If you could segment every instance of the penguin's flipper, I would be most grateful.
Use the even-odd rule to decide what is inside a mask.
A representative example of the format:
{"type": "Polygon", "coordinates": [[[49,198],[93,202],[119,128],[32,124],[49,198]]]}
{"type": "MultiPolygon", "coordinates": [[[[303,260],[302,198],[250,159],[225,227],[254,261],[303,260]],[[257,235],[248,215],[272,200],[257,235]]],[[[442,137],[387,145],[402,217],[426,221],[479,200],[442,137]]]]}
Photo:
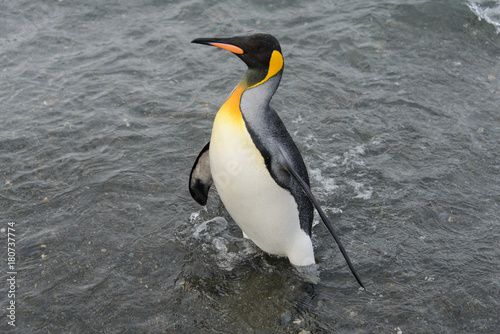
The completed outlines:
{"type": "Polygon", "coordinates": [[[303,190],[315,207],[319,214],[323,222],[335,240],[350,269],[352,273],[361,287],[365,288],[354,268],[342,244],[336,234],[333,228],[331,223],[315,198],[307,183],[306,183],[294,169],[283,152],[281,152],[281,161],[283,165],[284,170],[288,172],[300,185],[303,190]]]}
{"type": "Polygon", "coordinates": [[[190,174],[189,185],[189,190],[191,195],[193,199],[201,205],[206,205],[208,196],[208,193],[213,181],[211,174],[209,158],[209,150],[210,142],[208,142],[199,154],[193,166],[190,174]]]}

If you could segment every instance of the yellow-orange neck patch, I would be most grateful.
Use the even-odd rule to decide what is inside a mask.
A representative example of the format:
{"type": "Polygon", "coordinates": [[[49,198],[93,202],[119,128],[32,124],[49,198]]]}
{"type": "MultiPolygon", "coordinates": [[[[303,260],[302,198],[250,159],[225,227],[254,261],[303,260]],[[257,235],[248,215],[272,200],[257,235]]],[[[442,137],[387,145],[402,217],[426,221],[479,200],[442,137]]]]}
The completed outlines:
{"type": "Polygon", "coordinates": [[[283,57],[279,51],[275,50],[274,50],[272,54],[270,59],[268,72],[266,76],[263,80],[252,86],[248,88],[251,88],[257,86],[265,82],[270,78],[275,75],[281,70],[282,70],[284,63],[283,57]]]}
{"type": "Polygon", "coordinates": [[[233,126],[244,126],[244,121],[240,109],[240,103],[242,94],[245,89],[240,83],[234,90],[230,96],[227,100],[221,107],[218,112],[216,116],[217,121],[221,121],[225,123],[229,123],[233,126]]]}
{"type": "Polygon", "coordinates": [[[240,82],[223,105],[220,108],[216,116],[216,122],[221,122],[230,126],[243,129],[245,126],[242,114],[241,115],[240,104],[242,95],[245,90],[262,84],[282,70],[284,62],[283,63],[283,58],[280,52],[275,50],[272,54],[270,60],[268,73],[264,79],[256,84],[249,87],[247,85],[244,81],[240,82]]]}

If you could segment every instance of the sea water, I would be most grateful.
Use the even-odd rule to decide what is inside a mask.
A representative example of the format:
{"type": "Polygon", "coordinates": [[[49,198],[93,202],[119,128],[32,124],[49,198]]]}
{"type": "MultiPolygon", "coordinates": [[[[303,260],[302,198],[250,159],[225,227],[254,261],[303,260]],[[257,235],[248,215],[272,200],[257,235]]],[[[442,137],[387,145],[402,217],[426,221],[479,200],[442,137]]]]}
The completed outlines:
{"type": "Polygon", "coordinates": [[[500,253],[499,249],[500,139],[500,53],[498,1],[421,0],[363,1],[154,1],[89,2],[64,0],[56,1],[4,1],[0,6],[0,251],[3,257],[0,267],[0,333],[496,333],[500,327],[500,253]],[[214,188],[204,209],[190,198],[186,183],[197,154],[208,141],[215,113],[244,74],[245,64],[226,51],[190,44],[193,38],[247,34],[254,32],[273,33],[281,43],[285,61],[283,80],[272,103],[294,138],[309,168],[312,190],[332,222],[367,290],[360,290],[331,236],[316,216],[313,237],[319,282],[310,285],[286,259],[266,255],[245,238],[225,210],[214,188]]]}

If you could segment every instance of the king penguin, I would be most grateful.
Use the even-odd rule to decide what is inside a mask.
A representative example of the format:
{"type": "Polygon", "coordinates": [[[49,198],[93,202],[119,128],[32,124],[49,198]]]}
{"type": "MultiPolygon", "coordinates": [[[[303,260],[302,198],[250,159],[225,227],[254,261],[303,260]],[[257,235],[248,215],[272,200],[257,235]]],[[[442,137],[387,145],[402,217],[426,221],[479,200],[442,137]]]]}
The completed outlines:
{"type": "Polygon", "coordinates": [[[267,34],[254,34],[249,36],[240,36],[225,38],[196,38],[192,43],[214,46],[231,52],[240,58],[248,67],[244,76],[217,113],[213,125],[210,142],[201,150],[194,164],[190,175],[189,188],[191,196],[201,205],[206,205],[210,187],[214,184],[224,205],[231,216],[243,232],[244,237],[252,240],[259,248],[268,253],[287,257],[292,264],[299,267],[308,266],[315,263],[311,234],[314,211],[315,206],[324,223],[336,241],[351,271],[360,285],[364,287],[329,221],[310,190],[308,172],[299,150],[275,110],[270,107],[270,101],[278,87],[283,73],[284,61],[279,42],[274,36],[267,34]]]}

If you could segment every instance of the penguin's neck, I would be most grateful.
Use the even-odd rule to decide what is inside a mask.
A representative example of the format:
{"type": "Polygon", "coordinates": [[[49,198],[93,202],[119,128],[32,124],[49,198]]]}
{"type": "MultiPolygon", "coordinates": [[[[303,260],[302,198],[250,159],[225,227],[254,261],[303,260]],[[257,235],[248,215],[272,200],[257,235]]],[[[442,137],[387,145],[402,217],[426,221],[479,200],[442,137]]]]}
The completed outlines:
{"type": "Polygon", "coordinates": [[[269,105],[272,98],[278,87],[281,77],[281,71],[275,75],[243,90],[239,104],[239,109],[246,126],[249,131],[252,128],[261,130],[268,127],[269,119],[277,117],[276,113],[269,105]]]}
{"type": "Polygon", "coordinates": [[[249,67],[240,83],[240,85],[242,85],[246,87],[246,88],[254,86],[260,83],[265,79],[269,69],[261,68],[251,68],[249,67]]]}
{"type": "Polygon", "coordinates": [[[256,70],[248,69],[244,77],[232,92],[217,114],[216,118],[216,122],[222,122],[229,125],[230,124],[234,127],[243,128],[245,123],[244,119],[251,122],[262,118],[268,112],[272,112],[269,106],[270,100],[276,91],[282,76],[282,71],[278,72],[274,76],[267,78],[265,72],[264,75],[253,72],[256,70]],[[260,81],[255,80],[260,77],[260,81]],[[261,79],[266,78],[266,80],[261,79]]]}
{"type": "Polygon", "coordinates": [[[264,72],[264,81],[261,73],[260,78],[262,80],[255,82],[255,75],[250,68],[241,81],[238,86],[243,88],[243,91],[240,102],[240,108],[242,113],[265,111],[269,108],[269,104],[280,83],[282,72],[278,72],[274,76],[267,78],[264,72]]]}
{"type": "Polygon", "coordinates": [[[237,86],[243,88],[242,98],[249,99],[256,105],[260,106],[260,108],[267,108],[279,85],[282,75],[282,71],[280,71],[268,79],[267,75],[268,71],[264,71],[262,70],[249,68],[245,74],[245,75],[237,86]]]}
{"type": "MultiPolygon", "coordinates": [[[[277,79],[278,86],[282,75],[282,70],[278,71],[275,73],[269,73],[270,69],[252,68],[248,68],[243,78],[239,84],[247,88],[251,88],[265,83],[273,78],[277,79]]],[[[277,88],[277,84],[275,88],[274,86],[273,95],[277,88]]]]}

